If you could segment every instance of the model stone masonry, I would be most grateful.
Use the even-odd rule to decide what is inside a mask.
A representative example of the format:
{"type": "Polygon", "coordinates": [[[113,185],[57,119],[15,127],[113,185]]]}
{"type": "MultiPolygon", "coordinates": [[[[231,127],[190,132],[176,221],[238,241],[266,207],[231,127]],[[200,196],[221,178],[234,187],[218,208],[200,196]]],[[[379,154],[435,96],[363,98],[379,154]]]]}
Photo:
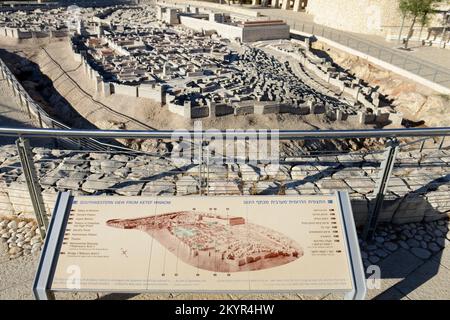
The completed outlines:
{"type": "MultiPolygon", "coordinates": [[[[317,57],[310,49],[310,38],[304,44],[294,40],[284,40],[278,45],[272,41],[259,41],[255,43],[268,43],[271,48],[288,56],[294,56],[298,64],[341,91],[337,96],[329,96],[328,89],[313,88],[292,70],[294,66],[287,62],[282,63],[274,56],[250,43],[242,43],[242,39],[221,37],[215,30],[198,31],[183,25],[183,12],[176,8],[145,6],[145,11],[140,7],[121,7],[103,18],[96,16],[93,22],[84,23],[85,28],[71,38],[74,55],[82,64],[86,74],[93,82],[99,93],[105,95],[117,94],[144,98],[156,101],[173,113],[188,119],[232,115],[287,113],[302,115],[311,114],[322,114],[333,121],[353,120],[363,125],[372,124],[383,126],[390,123],[400,125],[403,117],[390,107],[381,105],[382,98],[374,88],[369,87],[336,66],[332,62],[317,57]],[[167,15],[178,17],[173,21],[167,21],[167,15]],[[351,97],[343,100],[340,95],[351,97]]],[[[208,18],[224,21],[229,18],[214,12],[208,18]]],[[[280,23],[267,21],[267,25],[278,25],[280,23]]],[[[199,11],[189,7],[189,13],[199,11]]],[[[252,26],[253,22],[248,21],[243,24],[252,26]]],[[[189,17],[201,22],[206,20],[189,17]]]]}
{"type": "MultiPolygon", "coordinates": [[[[74,20],[74,11],[71,11],[70,8],[59,7],[47,9],[43,7],[37,8],[27,8],[9,11],[0,11],[0,36],[20,40],[34,38],[44,38],[48,37],[55,38],[66,37],[73,31],[77,31],[80,27],[74,20]]],[[[122,6],[118,5],[104,8],[75,8],[81,19],[91,19],[95,22],[95,19],[108,15],[122,6]]]]}
{"type": "Polygon", "coordinates": [[[38,38],[51,36],[52,37],[60,37],[67,36],[68,29],[66,24],[67,18],[65,9],[59,8],[46,11],[39,9],[37,9],[31,12],[21,11],[13,12],[0,12],[0,35],[4,37],[8,37],[17,39],[38,38]]]}
{"type": "Polygon", "coordinates": [[[282,26],[287,26],[281,21],[272,21],[227,14],[188,5],[173,7],[163,3],[156,6],[131,6],[125,5],[102,8],[84,8],[80,10],[80,18],[75,29],[65,28],[65,22],[69,17],[66,9],[38,9],[31,12],[15,11],[1,16],[4,28],[0,35],[19,39],[44,36],[64,36],[69,34],[75,60],[79,61],[86,75],[92,82],[99,94],[106,96],[116,94],[147,99],[158,102],[172,112],[187,119],[233,115],[284,113],[303,115],[320,114],[332,121],[353,121],[362,125],[371,124],[381,126],[388,124],[401,126],[402,116],[389,106],[381,103],[383,99],[375,89],[367,86],[328,60],[317,57],[310,48],[311,40],[307,38],[304,42],[293,40],[245,42],[244,34],[251,38],[265,39],[251,33],[262,26],[277,38],[283,39],[287,36],[271,32],[282,26]],[[295,60],[283,62],[264,48],[259,48],[261,43],[268,48],[295,60]],[[326,82],[327,86],[318,88],[308,80],[309,73],[326,82]],[[236,37],[221,33],[222,28],[241,28],[236,37]],[[338,88],[332,96],[328,87],[338,88]],[[215,22],[211,28],[203,23],[215,22]]]}

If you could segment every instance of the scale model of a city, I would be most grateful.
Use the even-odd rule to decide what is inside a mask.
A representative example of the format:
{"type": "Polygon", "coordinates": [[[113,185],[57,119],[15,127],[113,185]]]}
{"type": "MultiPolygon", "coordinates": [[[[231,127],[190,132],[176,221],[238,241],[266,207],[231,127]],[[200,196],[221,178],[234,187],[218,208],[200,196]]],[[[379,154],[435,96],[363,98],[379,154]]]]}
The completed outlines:
{"type": "Polygon", "coordinates": [[[232,272],[262,270],[286,264],[296,260],[303,256],[303,251],[299,244],[281,233],[263,226],[248,222],[245,218],[237,216],[228,216],[192,211],[179,211],[132,219],[113,219],[106,222],[108,226],[125,229],[136,229],[148,233],[168,250],[184,262],[197,268],[217,272],[232,272]]]}

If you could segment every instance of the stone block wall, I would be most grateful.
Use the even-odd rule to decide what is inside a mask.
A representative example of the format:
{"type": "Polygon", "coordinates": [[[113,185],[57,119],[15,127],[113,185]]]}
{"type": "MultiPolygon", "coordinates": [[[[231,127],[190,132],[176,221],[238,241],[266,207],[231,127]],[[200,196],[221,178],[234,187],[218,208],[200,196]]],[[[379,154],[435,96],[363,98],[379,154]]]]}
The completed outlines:
{"type": "MultiPolygon", "coordinates": [[[[217,116],[221,116],[233,114],[233,111],[234,113],[236,109],[234,109],[230,106],[226,104],[216,104],[216,109],[215,107],[216,112],[215,115],[217,116]]],[[[253,113],[253,108],[251,107],[247,110],[242,110],[236,114],[234,115],[253,113]]]]}
{"type": "MultiPolygon", "coordinates": [[[[47,212],[50,214],[53,208],[57,192],[70,190],[73,194],[92,195],[98,194],[135,196],[144,195],[172,195],[183,196],[198,193],[198,165],[187,160],[178,163],[169,157],[153,155],[110,153],[82,153],[53,149],[33,148],[35,167],[37,171],[47,212]]],[[[279,167],[272,164],[254,164],[236,163],[231,159],[224,163],[211,160],[208,177],[208,186],[205,190],[210,194],[241,195],[278,194],[285,195],[329,194],[337,190],[347,191],[350,196],[355,220],[358,227],[364,224],[375,201],[374,189],[379,173],[378,166],[384,154],[362,154],[358,152],[328,156],[309,156],[282,158],[279,167]]],[[[388,186],[388,193],[381,212],[380,221],[401,224],[405,223],[446,219],[450,213],[450,151],[436,151],[425,153],[402,151],[397,158],[397,164],[408,161],[409,167],[396,166],[388,186]],[[430,167],[428,160],[437,164],[430,167]]],[[[24,218],[34,218],[33,209],[15,145],[2,145],[0,149],[0,201],[1,215],[18,216],[24,218]]],[[[170,142],[175,151],[183,148],[180,143],[170,142]]]]}
{"type": "Polygon", "coordinates": [[[168,105],[168,110],[173,113],[177,114],[183,117],[190,119],[191,117],[191,108],[190,104],[188,105],[179,105],[172,102],[170,102],[166,105],[168,105]]]}
{"type": "Polygon", "coordinates": [[[195,107],[191,109],[191,118],[193,119],[207,117],[209,116],[209,108],[207,107],[195,107]]]}
{"type": "Polygon", "coordinates": [[[30,31],[24,30],[17,28],[2,27],[0,30],[0,36],[12,38],[20,40],[22,39],[39,38],[44,38],[48,37],[53,38],[65,37],[69,35],[69,32],[66,30],[48,30],[34,31],[30,31]]]}
{"type": "MultiPolygon", "coordinates": [[[[399,0],[344,0],[340,1],[330,0],[309,0],[306,11],[314,16],[314,22],[323,25],[345,31],[386,36],[394,32],[398,38],[399,27],[401,26],[402,18],[401,12],[398,8],[399,4],[399,0]]],[[[439,16],[432,16],[430,26],[440,26],[439,16]]],[[[410,26],[410,21],[406,18],[405,25],[410,26]]],[[[404,29],[404,37],[408,31],[404,29]]],[[[426,32],[422,35],[426,37],[426,32]]],[[[419,25],[416,29],[420,29],[419,25]]]]}
{"type": "Polygon", "coordinates": [[[112,83],[113,89],[113,93],[116,94],[128,96],[132,97],[136,97],[138,96],[137,91],[137,86],[127,85],[115,83],[112,83]]]}
{"type": "Polygon", "coordinates": [[[165,104],[166,102],[165,86],[164,85],[154,84],[142,84],[138,86],[138,97],[150,99],[161,103],[161,105],[165,104]]]}

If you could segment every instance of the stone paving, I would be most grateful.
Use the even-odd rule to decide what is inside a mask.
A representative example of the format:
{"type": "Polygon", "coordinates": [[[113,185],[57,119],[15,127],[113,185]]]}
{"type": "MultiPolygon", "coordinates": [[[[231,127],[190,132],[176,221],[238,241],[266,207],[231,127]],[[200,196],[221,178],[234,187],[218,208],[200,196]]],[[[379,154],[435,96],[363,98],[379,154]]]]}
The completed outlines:
{"type": "Polygon", "coordinates": [[[367,243],[360,241],[362,258],[366,268],[373,264],[379,266],[381,273],[380,287],[368,290],[367,299],[374,299],[450,299],[450,288],[449,284],[450,278],[449,258],[450,248],[448,222],[444,221],[439,222],[379,226],[373,242],[367,243]]]}
{"type": "Polygon", "coordinates": [[[7,219],[0,219],[0,237],[2,242],[6,243],[8,252],[10,259],[13,259],[23,255],[26,255],[37,252],[41,249],[41,244],[42,244],[40,232],[35,221],[30,219],[25,220],[7,219]]]}

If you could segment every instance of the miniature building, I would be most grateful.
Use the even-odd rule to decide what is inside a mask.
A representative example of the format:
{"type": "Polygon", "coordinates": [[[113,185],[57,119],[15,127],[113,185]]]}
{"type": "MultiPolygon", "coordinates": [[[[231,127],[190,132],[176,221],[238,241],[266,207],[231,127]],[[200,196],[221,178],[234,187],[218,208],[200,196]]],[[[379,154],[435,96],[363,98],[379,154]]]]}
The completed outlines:
{"type": "Polygon", "coordinates": [[[221,272],[232,272],[263,269],[285,264],[300,258],[303,254],[302,248],[296,243],[277,231],[251,223],[245,223],[245,219],[241,217],[235,217],[229,218],[225,216],[189,211],[181,211],[134,219],[115,219],[105,222],[109,226],[124,229],[138,229],[146,232],[160,242],[165,247],[185,262],[199,268],[221,272]],[[257,262],[264,259],[264,263],[257,262]]]}
{"type": "Polygon", "coordinates": [[[245,219],[241,217],[233,217],[228,219],[229,220],[229,224],[233,226],[236,225],[246,224],[245,223],[245,219]]]}
{"type": "MultiPolygon", "coordinates": [[[[116,94],[155,101],[175,115],[189,119],[206,117],[241,116],[252,114],[290,113],[297,115],[319,114],[334,121],[356,121],[362,124],[376,123],[401,122],[401,117],[394,117],[392,108],[385,108],[382,96],[374,89],[367,86],[347,72],[337,72],[338,68],[330,61],[317,57],[310,49],[312,40],[307,38],[305,42],[282,40],[289,38],[289,28],[282,20],[265,20],[259,16],[247,20],[241,16],[209,10],[201,10],[194,6],[173,7],[165,4],[154,6],[127,6],[100,8],[86,8],[79,22],[83,29],[70,37],[74,59],[80,63],[86,75],[99,93],[105,96],[116,94]],[[267,39],[280,39],[279,44],[271,43],[267,48],[282,53],[298,62],[282,62],[263,48],[258,48],[246,43],[267,39]],[[322,90],[308,80],[307,72],[313,74],[340,92],[336,95],[330,95],[327,89],[322,90]]],[[[0,13],[0,36],[19,38],[39,36],[40,32],[55,36],[69,32],[65,24],[66,12],[60,9],[52,9],[10,14],[0,13]]]]}

